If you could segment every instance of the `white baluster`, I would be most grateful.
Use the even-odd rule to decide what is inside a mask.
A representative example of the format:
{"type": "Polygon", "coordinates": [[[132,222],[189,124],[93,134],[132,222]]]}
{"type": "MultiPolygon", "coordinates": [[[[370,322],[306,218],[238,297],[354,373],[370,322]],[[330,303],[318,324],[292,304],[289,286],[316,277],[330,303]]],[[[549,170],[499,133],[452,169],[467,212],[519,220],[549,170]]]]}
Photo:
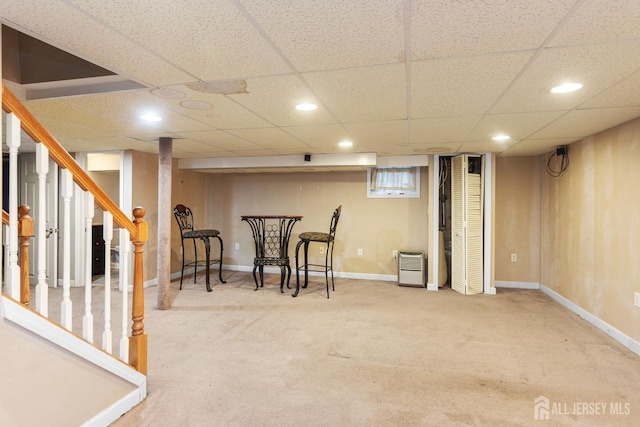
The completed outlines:
{"type": "Polygon", "coordinates": [[[73,192],[73,178],[71,174],[66,168],[61,171],[61,195],[63,199],[63,256],[62,260],[63,282],[63,300],[61,304],[61,322],[62,326],[69,330],[72,330],[72,301],[70,297],[70,280],[71,250],[71,199],[73,192]]]}
{"type": "Polygon", "coordinates": [[[120,231],[119,242],[120,240],[120,259],[119,284],[119,288],[122,293],[122,333],[119,346],[120,352],[120,359],[128,363],[129,361],[129,345],[128,332],[129,310],[128,306],[129,278],[129,264],[130,242],[130,236],[128,231],[123,227],[120,231]]]}
{"type": "MultiPolygon", "coordinates": [[[[4,249],[5,253],[8,254],[9,244],[9,229],[8,225],[3,225],[3,236],[2,234],[4,249]]],[[[3,257],[4,259],[3,271],[8,275],[9,269],[9,255],[3,257]]],[[[5,288],[5,293],[9,295],[9,285],[6,279],[4,284],[5,288]]]]}
{"type": "Polygon", "coordinates": [[[102,349],[111,354],[112,352],[111,310],[111,303],[110,299],[111,285],[110,281],[111,271],[110,255],[111,251],[111,242],[113,235],[113,217],[111,213],[107,211],[104,211],[103,216],[103,235],[105,243],[105,263],[104,286],[104,320],[103,345],[102,349]]]}
{"type": "Polygon", "coordinates": [[[46,282],[46,220],[47,216],[46,197],[46,179],[49,168],[49,161],[48,148],[39,142],[36,146],[36,170],[38,177],[38,205],[36,209],[37,213],[37,231],[36,238],[38,239],[36,300],[36,310],[44,316],[48,316],[48,286],[46,282]]]}
{"type": "Polygon", "coordinates": [[[92,287],[92,222],[94,214],[94,196],[88,192],[84,192],[85,198],[85,251],[86,249],[85,258],[85,312],[83,318],[83,338],[88,342],[93,343],[93,316],[91,310],[91,305],[92,295],[91,296],[92,287]]]}
{"type": "Polygon", "coordinates": [[[6,116],[7,141],[6,142],[9,149],[9,157],[10,161],[9,170],[9,226],[8,230],[9,236],[8,255],[9,265],[5,275],[5,292],[10,296],[16,300],[20,301],[20,268],[18,264],[18,157],[18,149],[20,146],[20,138],[21,134],[20,121],[15,114],[11,113],[6,116]]]}

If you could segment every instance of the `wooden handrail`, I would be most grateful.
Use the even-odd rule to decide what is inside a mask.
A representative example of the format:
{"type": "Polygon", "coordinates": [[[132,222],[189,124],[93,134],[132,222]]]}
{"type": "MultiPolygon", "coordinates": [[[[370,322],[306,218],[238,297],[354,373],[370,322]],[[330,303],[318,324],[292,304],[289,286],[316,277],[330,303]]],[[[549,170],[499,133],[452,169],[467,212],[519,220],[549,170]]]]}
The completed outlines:
{"type": "Polygon", "coordinates": [[[2,223],[5,225],[9,225],[9,216],[8,212],[7,212],[3,210],[2,213],[2,223]]]}
{"type": "Polygon", "coordinates": [[[49,154],[59,166],[70,171],[75,182],[84,190],[93,194],[96,202],[103,210],[111,212],[116,223],[129,231],[131,242],[136,240],[137,228],[129,217],[123,213],[113,200],[101,189],[60,144],[35,118],[3,83],[2,92],[2,102],[3,110],[8,113],[14,113],[21,121],[22,129],[37,143],[42,143],[49,149],[49,154]]]}
{"type": "MultiPolygon", "coordinates": [[[[134,220],[129,219],[111,199],[91,178],[59,143],[3,84],[2,89],[2,108],[8,113],[14,113],[21,122],[21,127],[35,142],[44,144],[49,151],[49,156],[61,167],[67,169],[71,172],[74,181],[84,190],[93,194],[95,202],[103,210],[111,213],[115,222],[129,232],[131,242],[134,246],[134,266],[132,312],[132,333],[129,339],[129,363],[137,370],[146,376],[147,370],[147,337],[144,328],[143,246],[148,239],[148,225],[144,219],[145,210],[137,206],[133,211],[134,220]]],[[[3,220],[4,224],[9,224],[9,214],[3,211],[3,220]]],[[[26,242],[28,233],[26,229],[24,235],[26,242]]],[[[27,273],[28,268],[23,269],[27,273]]]]}

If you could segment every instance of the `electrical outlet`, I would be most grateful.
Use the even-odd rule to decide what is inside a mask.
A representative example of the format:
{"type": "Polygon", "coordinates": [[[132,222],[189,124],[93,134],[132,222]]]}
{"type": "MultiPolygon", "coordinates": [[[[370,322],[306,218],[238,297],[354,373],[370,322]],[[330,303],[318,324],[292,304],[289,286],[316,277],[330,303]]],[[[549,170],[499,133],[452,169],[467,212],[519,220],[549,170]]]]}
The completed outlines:
{"type": "Polygon", "coordinates": [[[358,256],[362,256],[363,254],[363,250],[362,248],[358,248],[358,256]]]}
{"type": "Polygon", "coordinates": [[[319,248],[320,254],[324,254],[325,252],[325,248],[326,247],[322,246],[319,248]]]}
{"type": "Polygon", "coordinates": [[[517,254],[511,254],[511,262],[517,262],[517,254]]]}
{"type": "Polygon", "coordinates": [[[634,292],[634,304],[635,306],[640,308],[640,292],[634,292]]]}
{"type": "Polygon", "coordinates": [[[398,255],[398,251],[396,250],[392,250],[392,257],[395,259],[397,259],[398,255]]]}
{"type": "Polygon", "coordinates": [[[237,250],[239,250],[239,243],[235,243],[234,245],[234,249],[237,250]]]}

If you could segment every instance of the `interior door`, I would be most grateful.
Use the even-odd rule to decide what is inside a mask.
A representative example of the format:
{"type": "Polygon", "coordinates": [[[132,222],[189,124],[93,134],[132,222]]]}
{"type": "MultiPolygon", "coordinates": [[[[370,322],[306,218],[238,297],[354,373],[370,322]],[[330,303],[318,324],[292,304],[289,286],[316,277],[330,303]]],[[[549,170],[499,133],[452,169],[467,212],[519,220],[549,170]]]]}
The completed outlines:
{"type": "MultiPolygon", "coordinates": [[[[46,217],[45,221],[46,237],[46,281],[49,286],[57,287],[58,235],[58,165],[49,158],[49,171],[46,178],[46,217]]],[[[39,193],[38,186],[38,175],[36,169],[36,153],[22,153],[19,161],[20,189],[20,205],[25,204],[31,208],[30,216],[34,219],[34,227],[37,234],[39,193]]],[[[34,236],[29,242],[29,276],[30,284],[37,285],[37,267],[38,239],[34,236]]]]}
{"type": "Polygon", "coordinates": [[[451,283],[452,289],[464,294],[474,294],[483,292],[483,222],[481,164],[481,157],[477,156],[462,155],[452,158],[451,179],[451,205],[452,215],[451,219],[452,231],[452,272],[451,283]]]}

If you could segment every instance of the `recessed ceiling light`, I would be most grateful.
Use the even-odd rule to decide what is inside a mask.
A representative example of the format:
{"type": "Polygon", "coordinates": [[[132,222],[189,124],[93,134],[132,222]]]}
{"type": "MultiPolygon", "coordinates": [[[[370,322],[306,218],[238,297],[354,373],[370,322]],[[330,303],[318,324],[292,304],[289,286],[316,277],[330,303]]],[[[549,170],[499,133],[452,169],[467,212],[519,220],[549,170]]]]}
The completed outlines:
{"type": "Polygon", "coordinates": [[[552,88],[551,91],[553,93],[567,93],[571,92],[576,91],[582,88],[584,86],[580,83],[566,83],[552,88]]]}
{"type": "Polygon", "coordinates": [[[344,148],[348,148],[353,146],[353,142],[351,141],[345,140],[343,141],[342,141],[338,144],[339,146],[344,148]]]}
{"type": "Polygon", "coordinates": [[[312,111],[317,109],[317,105],[316,104],[308,103],[302,103],[295,106],[296,110],[303,111],[312,111]]]}
{"type": "Polygon", "coordinates": [[[497,141],[506,141],[510,139],[510,136],[505,134],[499,134],[492,137],[492,140],[497,141]]]}
{"type": "Polygon", "coordinates": [[[152,113],[146,113],[142,115],[141,114],[140,118],[146,121],[153,122],[158,122],[162,120],[161,117],[156,114],[152,113]]]}

